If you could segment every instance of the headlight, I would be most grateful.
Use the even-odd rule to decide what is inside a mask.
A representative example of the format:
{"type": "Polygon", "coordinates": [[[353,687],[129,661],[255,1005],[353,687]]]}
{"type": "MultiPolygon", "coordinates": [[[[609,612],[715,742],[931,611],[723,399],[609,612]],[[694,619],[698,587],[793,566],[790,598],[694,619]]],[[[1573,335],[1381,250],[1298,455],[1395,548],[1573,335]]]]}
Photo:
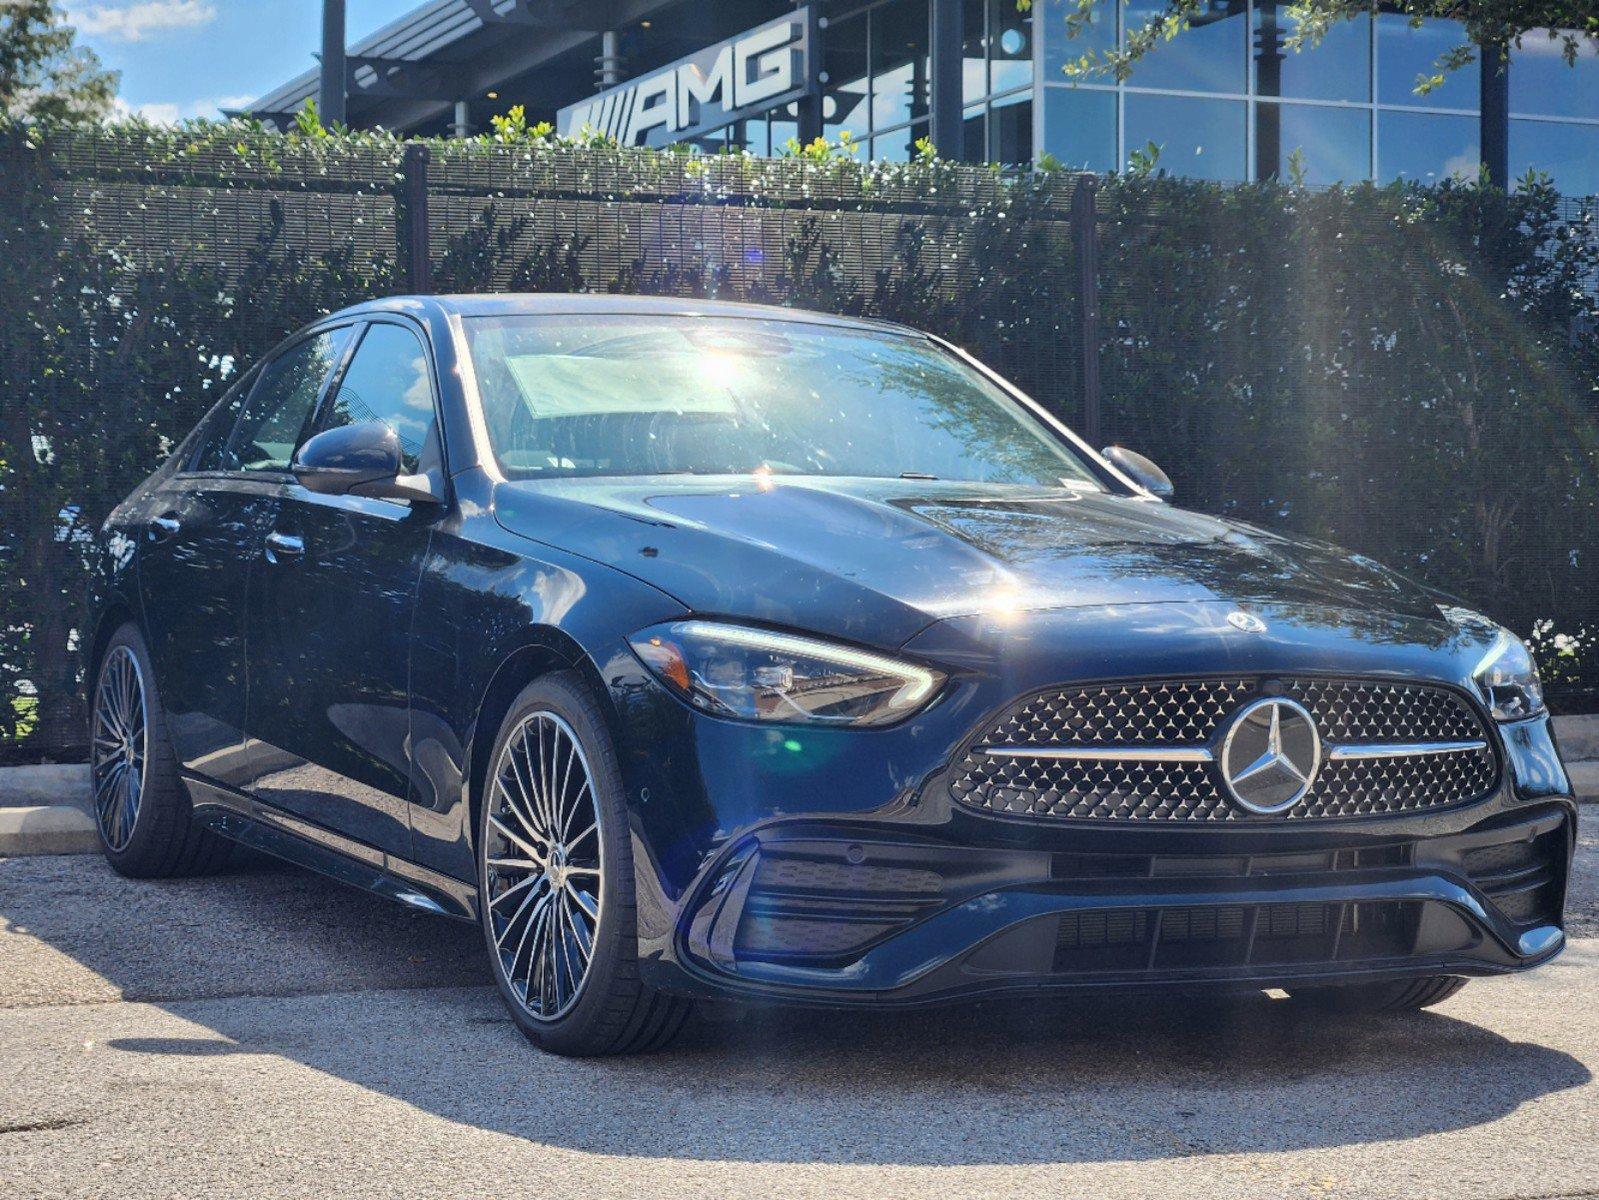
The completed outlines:
{"type": "Polygon", "coordinates": [[[1543,689],[1536,665],[1524,643],[1508,631],[1500,628],[1492,646],[1474,672],[1474,676],[1494,718],[1503,722],[1515,721],[1534,716],[1544,711],[1543,689]]]}
{"type": "Polygon", "coordinates": [[[885,725],[903,719],[928,704],[947,678],[942,673],[903,661],[803,637],[713,621],[691,620],[650,627],[628,639],[632,649],[663,684],[696,707],[719,716],[760,722],[868,726],[885,725]]]}

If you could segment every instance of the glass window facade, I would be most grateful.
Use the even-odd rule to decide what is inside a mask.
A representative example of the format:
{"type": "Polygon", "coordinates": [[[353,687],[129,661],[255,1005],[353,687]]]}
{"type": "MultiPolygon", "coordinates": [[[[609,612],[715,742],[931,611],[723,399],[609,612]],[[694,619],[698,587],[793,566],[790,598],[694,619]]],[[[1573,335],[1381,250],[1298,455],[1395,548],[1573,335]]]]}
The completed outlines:
{"type": "Polygon", "coordinates": [[[1599,195],[1599,50],[1585,45],[1574,67],[1565,63],[1560,42],[1550,37],[1545,30],[1526,34],[1520,47],[1511,47],[1509,78],[1510,107],[1509,170],[1512,180],[1532,169],[1550,175],[1558,188],[1569,195],[1599,195]]]}
{"type": "MultiPolygon", "coordinates": [[[[878,0],[874,3],[826,2],[822,44],[824,133],[834,141],[847,133],[866,157],[905,161],[929,131],[933,87],[930,32],[933,3],[952,2],[960,7],[962,124],[957,146],[939,148],[968,160],[1023,166],[1044,152],[1074,170],[1119,171],[1151,141],[1159,148],[1158,167],[1173,174],[1226,182],[1285,176],[1296,168],[1313,186],[1370,179],[1428,181],[1478,172],[1481,71],[1475,63],[1423,96],[1414,91],[1419,78],[1434,74],[1438,57],[1460,43],[1459,25],[1432,19],[1415,26],[1399,14],[1364,15],[1335,25],[1317,48],[1293,54],[1285,45],[1296,29],[1286,0],[1210,0],[1189,30],[1156,47],[1122,84],[1101,73],[1074,82],[1062,69],[1085,52],[1111,48],[1160,9],[1159,0],[1102,0],[1083,36],[1068,40],[1064,25],[1077,0],[1038,0],[1024,13],[1013,0],[878,0]]],[[[1564,64],[1559,41],[1535,32],[1510,52],[1510,177],[1543,171],[1567,194],[1599,193],[1599,53],[1586,48],[1575,69],[1564,64]]],[[[699,137],[692,146],[703,152],[744,149],[757,154],[779,154],[799,129],[791,106],[699,137]]]]}
{"type": "Polygon", "coordinates": [[[1032,160],[1033,98],[1031,91],[1027,90],[996,98],[991,101],[988,119],[989,160],[1005,164],[1023,164],[1032,160]]]}
{"type": "Polygon", "coordinates": [[[1245,178],[1246,107],[1243,101],[1131,92],[1125,98],[1126,139],[1130,152],[1153,143],[1160,148],[1159,165],[1174,175],[1218,181],[1239,180],[1245,178]]]}
{"type": "Polygon", "coordinates": [[[1599,195],[1599,123],[1586,124],[1513,118],[1510,123],[1509,168],[1512,179],[1521,178],[1530,170],[1548,174],[1560,190],[1570,195],[1586,196],[1599,195]]]}
{"type": "Polygon", "coordinates": [[[1442,85],[1424,94],[1417,94],[1419,80],[1438,74],[1437,62],[1440,57],[1461,44],[1463,35],[1460,24],[1449,20],[1429,18],[1412,28],[1410,18],[1399,14],[1383,13],[1377,17],[1377,93],[1379,103],[1406,107],[1445,108],[1476,111],[1480,100],[1480,65],[1476,63],[1445,75],[1442,85]]]}
{"type": "MultiPolygon", "coordinates": [[[[1033,76],[1032,17],[1020,12],[1014,0],[987,0],[987,49],[990,94],[1003,94],[1032,85],[1033,76]]],[[[966,0],[972,7],[976,7],[976,0],[966,0]]]]}
{"type": "Polygon", "coordinates": [[[1384,183],[1400,179],[1434,184],[1446,178],[1471,178],[1477,176],[1480,161],[1479,122],[1475,116],[1383,110],[1378,113],[1378,179],[1384,183]]]}
{"type": "MultiPolygon", "coordinates": [[[[1239,95],[1245,91],[1248,21],[1243,0],[1209,0],[1200,14],[1192,19],[1189,29],[1172,40],[1160,43],[1136,65],[1129,83],[1136,88],[1197,91],[1239,95]]],[[[1124,0],[1122,22],[1124,30],[1137,30],[1165,9],[1157,0],[1124,0]]]]}
{"type": "Polygon", "coordinates": [[[1371,101],[1372,77],[1372,40],[1370,16],[1363,16],[1335,25],[1316,48],[1295,53],[1286,48],[1287,39],[1295,33],[1298,23],[1289,16],[1287,5],[1257,3],[1254,7],[1251,58],[1255,95],[1298,100],[1352,103],[1365,103],[1371,101]]]}
{"type": "MultiPolygon", "coordinates": [[[[1102,73],[1071,80],[1062,69],[1086,51],[1113,47],[1160,9],[1157,0],[1123,0],[1077,39],[1066,38],[1065,21],[1076,0],[1042,0],[1035,5],[1041,66],[1038,147],[1069,166],[1098,170],[1125,169],[1130,155],[1152,141],[1160,148],[1159,167],[1174,174],[1231,182],[1285,175],[1296,161],[1310,184],[1403,179],[1426,181],[1478,172],[1481,72],[1477,63],[1450,75],[1442,86],[1418,96],[1417,79],[1436,73],[1437,58],[1461,42],[1461,27],[1454,22],[1429,20],[1414,28],[1405,16],[1386,13],[1339,23],[1317,48],[1295,54],[1285,48],[1295,26],[1286,4],[1252,0],[1211,0],[1194,27],[1149,53],[1123,84],[1102,73]]],[[[1566,67],[1548,36],[1531,34],[1511,56],[1511,177],[1532,168],[1548,172],[1569,195],[1599,191],[1599,54],[1586,52],[1576,69],[1566,67]]]]}
{"type": "Polygon", "coordinates": [[[929,20],[927,0],[897,0],[872,11],[870,15],[872,122],[874,129],[890,129],[927,116],[930,87],[929,20]]]}
{"type": "Polygon", "coordinates": [[[868,29],[869,18],[865,13],[849,18],[830,22],[823,36],[823,68],[826,74],[823,97],[823,123],[825,136],[836,141],[844,131],[862,142],[869,136],[871,112],[868,29]]]}
{"type": "Polygon", "coordinates": [[[850,13],[828,17],[822,34],[824,82],[823,117],[825,136],[835,141],[846,130],[872,157],[898,161],[908,157],[916,140],[927,136],[930,95],[930,0],[888,0],[850,13]]]}
{"type": "Polygon", "coordinates": [[[1534,31],[1524,36],[1521,44],[1510,51],[1510,108],[1513,115],[1538,115],[1599,121],[1599,52],[1590,45],[1583,50],[1574,66],[1568,66],[1563,57],[1563,46],[1546,31],[1534,31]]]}
{"type": "Polygon", "coordinates": [[[1015,0],[962,0],[963,46],[964,157],[971,161],[997,162],[1007,165],[1025,164],[1033,159],[1034,58],[1034,14],[1018,12],[1015,0]]]}
{"type": "Polygon", "coordinates": [[[1118,168],[1117,135],[1118,96],[1114,90],[1067,87],[1049,87],[1044,90],[1045,117],[1044,121],[1045,139],[1042,149],[1068,168],[1110,173],[1118,168]]]}

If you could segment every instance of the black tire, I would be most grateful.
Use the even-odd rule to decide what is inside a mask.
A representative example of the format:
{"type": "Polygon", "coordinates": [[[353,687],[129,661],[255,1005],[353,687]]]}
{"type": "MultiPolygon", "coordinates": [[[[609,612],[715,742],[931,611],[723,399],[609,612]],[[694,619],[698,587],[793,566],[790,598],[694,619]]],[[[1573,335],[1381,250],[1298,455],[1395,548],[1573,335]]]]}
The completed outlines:
{"type": "Polygon", "coordinates": [[[1347,985],[1290,989],[1290,998],[1298,1003],[1331,1011],[1351,1013],[1377,1013],[1419,1010],[1438,1004],[1458,993],[1469,982],[1465,978],[1453,976],[1434,976],[1383,983],[1347,985]]]}
{"type": "Polygon", "coordinates": [[[578,675],[570,671],[541,676],[518,695],[501,723],[485,773],[476,831],[478,901],[485,942],[496,983],[511,1015],[525,1036],[542,1050],[569,1057],[646,1053],[663,1047],[677,1035],[692,1011],[692,1001],[655,990],[640,980],[637,955],[638,927],[631,840],[618,760],[602,714],[578,675]],[[599,917],[591,940],[592,952],[586,971],[567,1010],[548,1020],[535,1013],[510,979],[495,932],[489,878],[490,816],[507,817],[506,804],[494,784],[510,738],[538,713],[558,717],[576,739],[588,768],[601,841],[599,917]]]}
{"type": "Polygon", "coordinates": [[[144,714],[143,782],[131,829],[119,832],[108,828],[107,815],[99,802],[99,767],[91,766],[91,785],[94,789],[96,828],[102,852],[112,867],[123,876],[148,879],[194,876],[214,873],[227,864],[234,844],[195,822],[190,797],[179,777],[177,762],[169,740],[165,713],[146,646],[135,624],[129,623],[120,627],[108,642],[96,666],[90,709],[91,762],[96,762],[96,735],[103,702],[102,685],[120,655],[130,655],[136,664],[144,714]]]}

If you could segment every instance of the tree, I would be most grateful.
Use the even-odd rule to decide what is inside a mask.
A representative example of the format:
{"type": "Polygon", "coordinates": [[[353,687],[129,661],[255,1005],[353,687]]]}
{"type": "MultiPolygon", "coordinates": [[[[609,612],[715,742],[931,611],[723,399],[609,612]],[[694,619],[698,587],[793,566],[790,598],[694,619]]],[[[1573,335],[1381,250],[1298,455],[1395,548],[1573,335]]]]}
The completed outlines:
{"type": "Polygon", "coordinates": [[[76,31],[69,25],[55,0],[0,0],[0,117],[26,121],[93,121],[110,115],[119,82],[119,73],[105,70],[96,54],[76,42],[76,31]]]}
{"type": "MultiPolygon", "coordinates": [[[[1435,74],[1417,79],[1416,91],[1423,94],[1441,85],[1445,74],[1475,61],[1479,47],[1520,46],[1526,37],[1555,40],[1569,66],[1585,51],[1599,53],[1599,17],[1592,0],[1397,0],[1392,6],[1418,26],[1427,18],[1448,18],[1463,24],[1463,42],[1438,58],[1435,74]]],[[[1164,0],[1164,6],[1142,26],[1128,31],[1122,48],[1087,52],[1065,67],[1070,76],[1107,71],[1126,81],[1136,62],[1161,42],[1173,38],[1214,11],[1217,0],[1164,0]]],[[[1284,42],[1293,52],[1317,45],[1333,25],[1379,9],[1375,0],[1293,0],[1281,6],[1295,27],[1284,42]]],[[[1067,35],[1075,38],[1089,29],[1102,5],[1109,7],[1111,0],[1068,0],[1067,35]]],[[[1033,0],[1017,0],[1023,12],[1031,8],[1033,0]]]]}

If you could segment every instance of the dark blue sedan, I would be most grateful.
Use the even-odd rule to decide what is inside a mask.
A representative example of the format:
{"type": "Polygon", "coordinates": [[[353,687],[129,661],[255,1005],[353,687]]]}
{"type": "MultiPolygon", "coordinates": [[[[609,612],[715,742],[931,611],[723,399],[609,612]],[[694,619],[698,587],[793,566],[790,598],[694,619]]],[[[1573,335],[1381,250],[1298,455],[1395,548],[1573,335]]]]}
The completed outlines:
{"type": "Polygon", "coordinates": [[[1098,453],[992,372],[938,339],[901,327],[755,306],[594,296],[384,299],[315,322],[256,364],[106,524],[94,582],[97,622],[87,635],[95,800],[106,857],[125,875],[168,876],[216,869],[239,841],[417,907],[480,922],[499,987],[519,1026],[542,1048],[570,1054],[643,1051],[671,1038],[698,999],[885,1005],[1084,988],[1283,989],[1298,1002],[1365,1011],[1431,1005],[1476,976],[1523,969],[1558,954],[1576,814],[1531,659],[1514,635],[1370,562],[1326,546],[1175,509],[1159,468],[1119,447],[1098,453]]]}

